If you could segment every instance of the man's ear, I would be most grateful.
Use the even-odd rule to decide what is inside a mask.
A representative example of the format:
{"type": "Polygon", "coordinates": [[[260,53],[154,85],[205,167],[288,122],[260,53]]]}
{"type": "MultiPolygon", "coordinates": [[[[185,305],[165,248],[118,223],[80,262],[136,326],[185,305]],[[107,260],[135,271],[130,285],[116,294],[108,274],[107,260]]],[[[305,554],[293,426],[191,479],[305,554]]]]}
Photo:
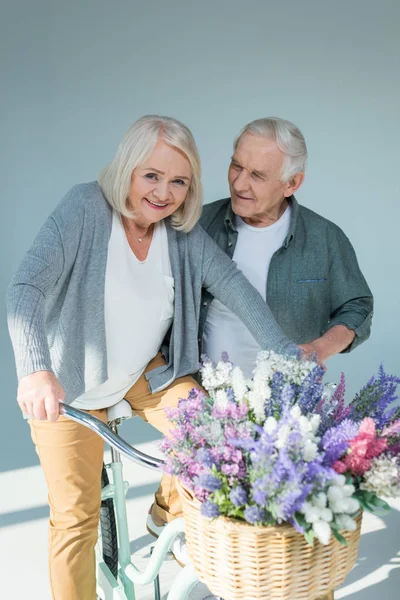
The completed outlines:
{"type": "Polygon", "coordinates": [[[287,182],[286,187],[285,193],[285,197],[289,197],[295,193],[300,187],[302,184],[304,180],[305,176],[304,172],[298,172],[287,182]]]}

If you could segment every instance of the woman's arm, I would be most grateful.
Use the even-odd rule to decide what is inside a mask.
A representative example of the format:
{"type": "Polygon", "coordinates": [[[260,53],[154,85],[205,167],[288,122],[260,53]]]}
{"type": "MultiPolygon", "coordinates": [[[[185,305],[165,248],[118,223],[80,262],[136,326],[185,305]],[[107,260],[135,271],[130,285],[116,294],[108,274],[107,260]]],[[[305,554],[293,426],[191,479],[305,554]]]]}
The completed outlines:
{"type": "Polygon", "coordinates": [[[263,349],[272,349],[281,353],[293,353],[297,347],[283,333],[267,304],[258,292],[250,283],[236,265],[202,229],[204,240],[203,285],[213,296],[219,300],[240,318],[263,349]]]}
{"type": "Polygon", "coordinates": [[[46,330],[46,298],[53,293],[56,285],[65,270],[69,269],[75,259],[84,220],[84,204],[79,185],[68,193],[42,227],[34,241],[32,246],[23,259],[7,290],[7,307],[9,331],[14,350],[19,383],[17,400],[22,411],[36,418],[54,420],[58,419],[59,409],[59,401],[64,399],[64,390],[53,372],[46,330]]]}
{"type": "Polygon", "coordinates": [[[22,412],[39,419],[57,420],[59,412],[59,401],[65,399],[64,391],[53,372],[45,327],[45,299],[47,294],[51,292],[63,270],[64,262],[63,249],[58,229],[52,217],[49,217],[36,238],[31,248],[26,254],[7,291],[7,307],[9,331],[14,350],[19,382],[17,400],[22,412]]]}
{"type": "Polygon", "coordinates": [[[58,229],[53,217],[49,217],[39,232],[32,246],[28,251],[22,261],[7,290],[7,311],[9,332],[14,349],[18,379],[36,371],[51,371],[52,367],[45,327],[45,298],[52,290],[63,271],[64,263],[63,247],[58,229]]]}

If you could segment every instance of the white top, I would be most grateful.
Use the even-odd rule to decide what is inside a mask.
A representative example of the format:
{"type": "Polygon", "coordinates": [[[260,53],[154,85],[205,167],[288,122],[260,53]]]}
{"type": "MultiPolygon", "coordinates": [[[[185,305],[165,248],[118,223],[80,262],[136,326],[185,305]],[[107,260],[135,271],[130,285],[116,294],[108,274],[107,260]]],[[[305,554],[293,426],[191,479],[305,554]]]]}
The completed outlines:
{"type": "Polygon", "coordinates": [[[104,308],[108,371],[108,381],[86,392],[71,403],[74,407],[86,409],[106,408],[120,401],[142,374],[148,364],[158,352],[164,337],[172,323],[174,306],[174,281],[171,274],[166,226],[162,221],[155,225],[152,239],[147,258],[142,262],[138,260],[129,245],[119,214],[114,211],[106,267],[104,308]]]}
{"type": "MultiPolygon", "coordinates": [[[[266,296],[266,289],[269,267],[272,256],[283,244],[289,232],[291,216],[291,208],[289,205],[278,221],[268,227],[254,227],[246,224],[239,216],[235,216],[238,235],[233,259],[253,286],[257,289],[265,300],[266,296]]],[[[206,355],[216,362],[220,360],[222,352],[226,351],[234,364],[241,367],[246,377],[251,377],[256,357],[261,348],[240,319],[215,298],[210,305],[205,325],[203,341],[203,350],[206,355]]]]}

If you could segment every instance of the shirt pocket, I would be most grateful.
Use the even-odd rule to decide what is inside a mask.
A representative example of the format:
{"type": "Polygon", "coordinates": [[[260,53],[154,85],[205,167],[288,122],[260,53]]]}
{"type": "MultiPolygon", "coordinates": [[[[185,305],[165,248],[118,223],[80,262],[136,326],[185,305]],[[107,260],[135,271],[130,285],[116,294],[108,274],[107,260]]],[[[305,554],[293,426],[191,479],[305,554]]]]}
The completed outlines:
{"type": "Polygon", "coordinates": [[[300,278],[295,280],[296,285],[297,284],[320,284],[325,282],[329,279],[326,277],[303,277],[305,278],[300,278]]]}
{"type": "Polygon", "coordinates": [[[163,278],[162,294],[163,304],[161,314],[161,321],[172,320],[174,315],[174,299],[175,295],[174,282],[174,278],[169,276],[164,275],[163,278]]]}

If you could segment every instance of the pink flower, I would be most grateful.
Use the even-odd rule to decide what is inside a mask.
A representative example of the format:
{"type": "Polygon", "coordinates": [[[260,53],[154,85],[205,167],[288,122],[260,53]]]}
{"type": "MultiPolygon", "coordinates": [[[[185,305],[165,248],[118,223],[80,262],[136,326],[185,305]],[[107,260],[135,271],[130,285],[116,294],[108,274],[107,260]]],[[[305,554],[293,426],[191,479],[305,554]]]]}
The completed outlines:
{"type": "Polygon", "coordinates": [[[387,439],[376,437],[376,425],[372,418],[367,417],[361,423],[358,435],[350,441],[349,450],[345,457],[341,460],[335,462],[333,466],[336,472],[343,473],[347,471],[351,471],[357,475],[361,476],[370,468],[372,459],[380,455],[383,451],[387,449],[387,439]]]}
{"type": "Polygon", "coordinates": [[[342,474],[346,472],[347,471],[347,467],[345,463],[343,461],[339,460],[333,464],[333,468],[337,473],[342,474]]]}

